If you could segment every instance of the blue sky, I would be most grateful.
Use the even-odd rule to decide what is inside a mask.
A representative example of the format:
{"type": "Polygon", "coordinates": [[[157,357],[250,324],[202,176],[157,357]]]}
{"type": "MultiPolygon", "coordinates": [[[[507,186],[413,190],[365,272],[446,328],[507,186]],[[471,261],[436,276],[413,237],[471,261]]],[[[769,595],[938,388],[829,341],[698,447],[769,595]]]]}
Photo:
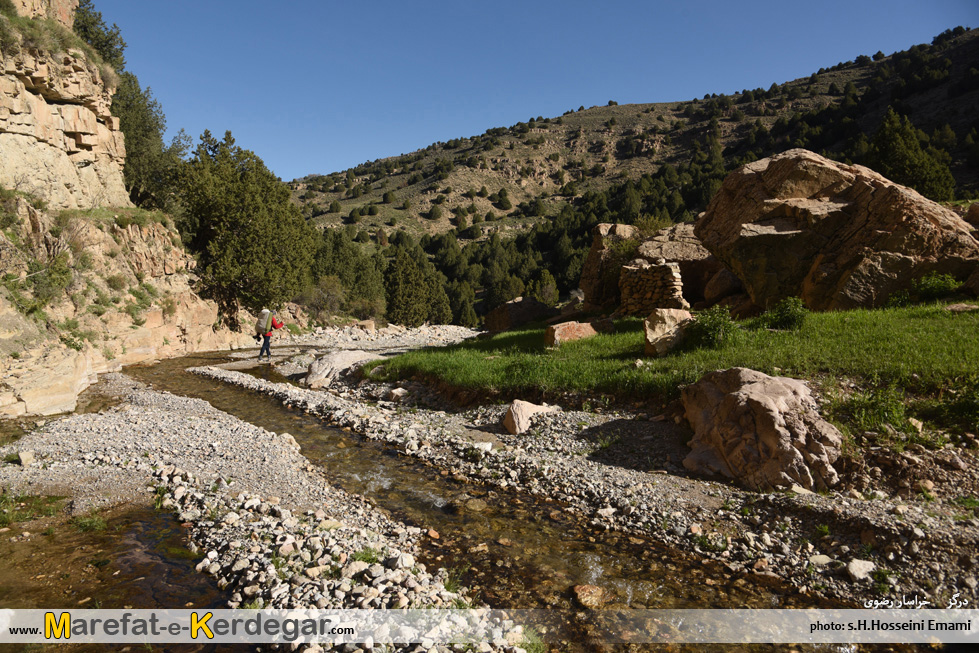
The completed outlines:
{"type": "Polygon", "coordinates": [[[207,128],[218,137],[230,129],[239,145],[256,152],[282,180],[342,170],[365,161],[406,153],[439,141],[476,134],[537,116],[552,117],[582,106],[686,100],[709,93],[731,93],[795,79],[860,55],[903,50],[958,25],[979,27],[979,0],[859,0],[814,2],[729,0],[516,2],[508,0],[413,1],[219,0],[148,2],[129,0],[94,0],[106,23],[118,24],[127,43],[127,66],[163,105],[170,136],[183,127],[195,139],[207,128]]]}

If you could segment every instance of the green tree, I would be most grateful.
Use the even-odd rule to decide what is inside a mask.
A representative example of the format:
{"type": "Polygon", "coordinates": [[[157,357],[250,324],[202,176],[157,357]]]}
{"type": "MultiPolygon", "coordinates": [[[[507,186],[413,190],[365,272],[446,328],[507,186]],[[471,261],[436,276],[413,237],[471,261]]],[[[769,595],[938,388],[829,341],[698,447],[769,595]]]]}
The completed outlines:
{"type": "Polygon", "coordinates": [[[387,321],[411,327],[418,326],[424,322],[428,314],[428,290],[423,272],[405,247],[396,246],[394,257],[385,274],[385,286],[387,302],[387,321]]]}
{"type": "Polygon", "coordinates": [[[240,305],[252,310],[277,306],[296,295],[309,284],[309,273],[314,251],[314,234],[290,199],[290,189],[276,177],[254,153],[237,146],[229,131],[220,142],[205,130],[191,160],[184,168],[180,182],[181,198],[185,207],[184,228],[190,235],[191,248],[199,255],[202,282],[206,293],[215,299],[233,321],[240,305]]]}
{"type": "Polygon", "coordinates": [[[73,31],[94,48],[104,61],[114,67],[116,71],[121,71],[125,66],[124,52],[127,45],[120,35],[120,31],[117,25],[113,24],[111,28],[106,25],[100,12],[95,11],[92,0],[81,0],[76,10],[73,25],[73,31]]]}
{"type": "Polygon", "coordinates": [[[429,272],[426,276],[426,285],[428,305],[427,321],[433,324],[447,324],[452,322],[453,315],[445,288],[445,278],[433,268],[429,272]]]}
{"type": "Polygon", "coordinates": [[[153,96],[150,87],[142,88],[137,77],[129,72],[122,72],[119,77],[119,84],[111,105],[111,113],[119,118],[121,130],[125,136],[126,156],[123,172],[126,186],[132,201],[139,206],[158,208],[169,211],[175,210],[173,190],[191,140],[182,130],[167,147],[162,139],[166,129],[166,121],[161,106],[153,96]]]}
{"type": "Polygon", "coordinates": [[[867,165],[895,182],[912,187],[924,196],[937,201],[943,201],[953,199],[955,183],[947,164],[943,163],[932,151],[926,151],[921,144],[923,135],[917,130],[906,116],[900,116],[893,109],[889,110],[872,140],[867,157],[867,165]]]}

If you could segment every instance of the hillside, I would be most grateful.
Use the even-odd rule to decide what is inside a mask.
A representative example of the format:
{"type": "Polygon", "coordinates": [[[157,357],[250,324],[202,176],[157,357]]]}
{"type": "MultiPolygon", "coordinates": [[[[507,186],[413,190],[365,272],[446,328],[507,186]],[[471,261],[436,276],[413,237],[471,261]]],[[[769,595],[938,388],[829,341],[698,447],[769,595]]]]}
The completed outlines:
{"type": "MultiPolygon", "coordinates": [[[[907,116],[955,176],[957,197],[970,197],[979,192],[979,122],[974,109],[979,103],[979,31],[956,28],[936,37],[932,43],[887,56],[879,53],[815,72],[809,77],[730,95],[715,95],[683,102],[582,107],[558,117],[536,117],[509,127],[491,128],[481,135],[440,142],[414,153],[366,163],[349,170],[328,175],[313,175],[291,182],[292,193],[318,225],[335,227],[347,223],[363,242],[379,228],[431,234],[488,222],[500,233],[527,228],[542,217],[557,215],[563,205],[580,200],[588,191],[601,192],[669,166],[681,167],[701,159],[722,157],[725,169],[793,147],[804,147],[841,160],[861,162],[889,107],[907,116]]],[[[715,191],[717,181],[681,178],[669,189],[680,194],[665,206],[666,217],[675,222],[692,220],[715,191]]],[[[479,237],[486,229],[459,230],[462,237],[479,237]]]]}

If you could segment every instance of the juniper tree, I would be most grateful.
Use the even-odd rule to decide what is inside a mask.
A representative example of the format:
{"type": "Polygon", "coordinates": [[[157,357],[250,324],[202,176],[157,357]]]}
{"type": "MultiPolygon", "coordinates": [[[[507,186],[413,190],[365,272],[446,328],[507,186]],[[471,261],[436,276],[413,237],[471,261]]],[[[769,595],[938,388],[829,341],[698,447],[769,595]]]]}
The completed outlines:
{"type": "Polygon", "coordinates": [[[220,142],[206,130],[192,157],[183,170],[180,185],[182,202],[186,208],[184,227],[189,234],[191,247],[199,256],[201,276],[206,294],[214,298],[227,313],[233,316],[241,305],[252,310],[277,306],[296,295],[310,283],[309,271],[313,258],[314,234],[290,199],[290,189],[276,177],[256,154],[237,146],[229,131],[220,142]]]}

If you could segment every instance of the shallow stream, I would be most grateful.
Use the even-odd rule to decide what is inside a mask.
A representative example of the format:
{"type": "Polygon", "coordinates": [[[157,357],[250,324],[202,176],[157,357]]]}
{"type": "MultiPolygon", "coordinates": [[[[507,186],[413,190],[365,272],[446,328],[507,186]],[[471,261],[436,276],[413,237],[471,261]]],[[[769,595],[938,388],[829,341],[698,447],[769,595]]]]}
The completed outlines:
{"type": "MultiPolygon", "coordinates": [[[[368,496],[379,509],[406,523],[439,532],[439,539],[424,538],[421,560],[431,567],[445,566],[456,580],[473,590],[476,598],[494,607],[579,609],[572,588],[577,585],[597,585],[615,595],[608,607],[654,608],[817,607],[820,602],[771,577],[733,575],[721,566],[643,539],[621,534],[598,533],[575,522],[558,504],[523,494],[503,493],[477,485],[459,483],[439,474],[439,470],[347,432],[324,425],[319,419],[286,407],[270,397],[186,372],[185,368],[228,362],[225,354],[211,353],[164,361],[156,365],[128,367],[125,372],[157,389],[206,400],[214,407],[268,430],[293,434],[308,459],[325,470],[329,478],[349,492],[368,496]]],[[[268,366],[260,366],[250,372],[271,382],[289,382],[268,366]]]]}

